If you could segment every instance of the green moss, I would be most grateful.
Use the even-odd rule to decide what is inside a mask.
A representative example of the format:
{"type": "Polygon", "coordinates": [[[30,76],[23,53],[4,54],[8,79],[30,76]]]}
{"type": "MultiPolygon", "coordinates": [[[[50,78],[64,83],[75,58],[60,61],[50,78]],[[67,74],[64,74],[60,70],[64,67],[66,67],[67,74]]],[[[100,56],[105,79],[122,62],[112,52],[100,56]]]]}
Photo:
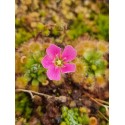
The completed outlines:
{"type": "Polygon", "coordinates": [[[20,21],[17,17],[15,20],[15,25],[16,27],[20,26],[20,21]]]}
{"type": "Polygon", "coordinates": [[[87,114],[83,114],[82,118],[81,116],[82,120],[81,118],[82,122],[83,125],[88,125],[89,123],[89,118],[87,114]]]}
{"type": "Polygon", "coordinates": [[[106,15],[99,14],[97,19],[96,20],[96,26],[94,27],[97,27],[97,38],[100,39],[107,40],[108,42],[109,38],[109,17],[110,16],[106,15]]]}
{"type": "Polygon", "coordinates": [[[73,20],[72,24],[71,24],[68,32],[67,33],[69,38],[74,39],[78,38],[80,36],[85,35],[83,34],[89,31],[89,30],[88,26],[84,23],[82,15],[81,14],[79,15],[78,16],[75,20],[73,20]]]}
{"type": "Polygon", "coordinates": [[[66,122],[61,122],[60,125],[67,125],[66,122]]]}
{"type": "Polygon", "coordinates": [[[15,103],[15,108],[16,116],[19,117],[21,116],[28,120],[30,118],[32,111],[32,103],[30,99],[28,98],[30,97],[23,93],[18,93],[16,94],[15,103]]]}
{"type": "Polygon", "coordinates": [[[59,29],[59,27],[55,27],[52,29],[52,33],[54,36],[58,36],[60,34],[59,29]]]}
{"type": "Polygon", "coordinates": [[[38,31],[42,31],[45,27],[45,25],[41,23],[37,24],[37,29],[38,31]]]}
{"type": "Polygon", "coordinates": [[[16,32],[15,36],[16,38],[16,48],[23,43],[28,41],[32,36],[32,34],[21,28],[16,32]]]}
{"type": "Polygon", "coordinates": [[[61,124],[72,125],[88,125],[89,123],[89,118],[87,113],[84,113],[80,112],[78,108],[73,108],[69,109],[69,108],[65,106],[63,107],[62,108],[62,113],[61,118],[62,116],[62,120],[61,124]]]}
{"type": "Polygon", "coordinates": [[[39,12],[41,17],[45,17],[46,16],[46,12],[43,10],[42,10],[39,12]]]}

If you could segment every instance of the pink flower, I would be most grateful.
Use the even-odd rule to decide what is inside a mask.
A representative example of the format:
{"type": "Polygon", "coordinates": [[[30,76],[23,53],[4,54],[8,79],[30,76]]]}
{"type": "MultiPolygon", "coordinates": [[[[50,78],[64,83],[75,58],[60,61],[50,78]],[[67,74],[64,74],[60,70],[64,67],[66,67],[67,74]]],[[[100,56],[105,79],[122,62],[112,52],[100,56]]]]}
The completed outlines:
{"type": "Polygon", "coordinates": [[[47,55],[45,55],[45,56],[42,60],[41,62],[44,68],[48,69],[47,71],[47,75],[50,80],[60,80],[61,76],[61,72],[62,74],[66,73],[75,72],[76,68],[76,65],[69,62],[73,60],[74,60],[77,54],[75,49],[72,46],[68,45],[65,47],[63,52],[61,52],[61,48],[53,44],[51,44],[46,50],[47,55]]]}

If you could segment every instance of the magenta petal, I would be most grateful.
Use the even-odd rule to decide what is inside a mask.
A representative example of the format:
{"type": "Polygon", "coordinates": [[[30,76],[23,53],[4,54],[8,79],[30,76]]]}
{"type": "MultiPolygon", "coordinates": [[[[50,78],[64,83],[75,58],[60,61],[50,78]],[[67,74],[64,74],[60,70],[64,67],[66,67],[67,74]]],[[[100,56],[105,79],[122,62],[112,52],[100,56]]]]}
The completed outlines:
{"type": "Polygon", "coordinates": [[[47,51],[47,55],[49,55],[52,59],[56,57],[57,54],[59,56],[61,52],[61,48],[53,44],[52,44],[47,48],[46,53],[47,51]]]}
{"type": "Polygon", "coordinates": [[[62,73],[66,73],[75,72],[76,69],[76,65],[74,64],[68,64],[68,63],[64,65],[65,66],[61,68],[62,73]]]}
{"type": "Polygon", "coordinates": [[[60,68],[53,66],[49,67],[49,69],[47,71],[47,75],[50,80],[58,80],[56,81],[60,80],[61,76],[60,68]]]}
{"type": "Polygon", "coordinates": [[[67,45],[64,50],[62,54],[62,57],[66,62],[71,61],[74,59],[75,59],[75,58],[77,54],[76,50],[71,46],[69,45],[67,45]]]}
{"type": "Polygon", "coordinates": [[[52,60],[47,54],[42,60],[41,62],[44,68],[48,68],[53,65],[52,60]]]}

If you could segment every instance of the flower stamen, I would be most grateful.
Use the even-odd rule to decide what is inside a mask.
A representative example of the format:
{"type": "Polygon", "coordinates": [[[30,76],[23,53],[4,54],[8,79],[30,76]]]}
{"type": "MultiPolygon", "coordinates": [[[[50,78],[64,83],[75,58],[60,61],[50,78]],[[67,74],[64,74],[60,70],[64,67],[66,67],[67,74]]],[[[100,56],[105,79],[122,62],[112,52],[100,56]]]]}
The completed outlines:
{"type": "Polygon", "coordinates": [[[62,66],[63,63],[61,59],[57,59],[55,62],[55,65],[60,66],[62,66]]]}

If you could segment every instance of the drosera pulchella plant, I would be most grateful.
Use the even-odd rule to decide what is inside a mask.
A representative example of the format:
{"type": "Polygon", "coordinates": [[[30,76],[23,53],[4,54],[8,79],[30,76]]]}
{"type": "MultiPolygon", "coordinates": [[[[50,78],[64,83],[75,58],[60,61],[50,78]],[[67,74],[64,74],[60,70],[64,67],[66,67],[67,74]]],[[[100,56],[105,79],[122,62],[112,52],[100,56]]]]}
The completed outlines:
{"type": "Polygon", "coordinates": [[[25,89],[29,83],[30,85],[30,89],[36,91],[38,91],[39,87],[39,84],[44,85],[48,85],[49,82],[48,81],[46,75],[45,70],[42,66],[41,64],[41,60],[43,57],[45,52],[46,46],[47,48],[49,43],[43,43],[43,44],[38,41],[34,41],[34,39],[33,39],[28,42],[24,43],[16,52],[16,88],[25,89]]]}
{"type": "Polygon", "coordinates": [[[74,82],[81,84],[85,88],[93,91],[96,87],[100,88],[104,88],[108,83],[108,43],[104,41],[100,41],[84,40],[81,38],[79,38],[77,42],[79,43],[77,44],[76,48],[78,56],[75,62],[76,64],[76,71],[72,76],[74,82]]]}

